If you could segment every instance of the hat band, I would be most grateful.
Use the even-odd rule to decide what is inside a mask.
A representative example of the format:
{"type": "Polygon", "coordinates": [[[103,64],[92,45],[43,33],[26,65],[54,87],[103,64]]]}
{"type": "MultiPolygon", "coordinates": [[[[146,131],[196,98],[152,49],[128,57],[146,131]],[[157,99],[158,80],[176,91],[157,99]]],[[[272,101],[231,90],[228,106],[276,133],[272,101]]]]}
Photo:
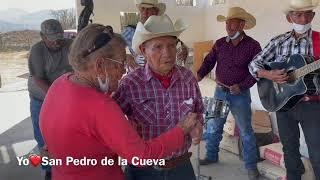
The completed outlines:
{"type": "Polygon", "coordinates": [[[142,4],[154,6],[155,8],[155,4],[147,3],[141,3],[142,6],[142,4]]]}

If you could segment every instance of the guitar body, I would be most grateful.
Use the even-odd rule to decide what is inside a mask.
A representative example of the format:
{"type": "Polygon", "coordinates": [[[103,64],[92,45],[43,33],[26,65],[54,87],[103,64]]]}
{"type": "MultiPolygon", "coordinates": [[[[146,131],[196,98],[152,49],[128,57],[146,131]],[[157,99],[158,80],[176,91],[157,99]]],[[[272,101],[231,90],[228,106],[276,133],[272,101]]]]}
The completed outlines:
{"type": "MultiPolygon", "coordinates": [[[[316,86],[313,81],[315,74],[308,74],[300,78],[294,79],[284,84],[277,84],[270,80],[266,79],[262,79],[257,83],[258,87],[258,91],[261,102],[265,109],[270,112],[281,111],[287,111],[294,107],[303,97],[305,93],[312,94],[316,93],[316,86]]],[[[287,61],[283,62],[272,62],[267,69],[271,70],[280,69],[285,69],[289,73],[306,65],[307,65],[305,58],[309,58],[298,54],[294,54],[287,61]]]]}

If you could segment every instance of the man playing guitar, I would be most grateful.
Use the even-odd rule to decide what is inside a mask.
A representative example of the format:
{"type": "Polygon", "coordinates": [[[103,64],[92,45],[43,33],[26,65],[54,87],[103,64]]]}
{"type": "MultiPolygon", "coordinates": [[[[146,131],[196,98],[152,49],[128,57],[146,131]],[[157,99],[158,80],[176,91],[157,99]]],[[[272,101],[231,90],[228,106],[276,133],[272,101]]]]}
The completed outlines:
{"type": "MultiPolygon", "coordinates": [[[[313,56],[315,60],[319,59],[320,43],[319,33],[311,30],[311,23],[315,15],[314,9],[318,6],[310,0],[291,0],[290,5],[285,12],[286,14],[287,21],[292,24],[293,30],[284,34],[274,37],[263,50],[263,51],[258,54],[249,65],[249,69],[251,73],[257,80],[264,79],[270,80],[277,84],[283,84],[288,82],[289,76],[285,69],[280,69],[266,70],[264,65],[274,62],[282,62],[287,60],[291,55],[298,54],[305,56],[313,56]]],[[[317,180],[320,180],[320,140],[318,139],[320,136],[320,120],[319,116],[320,108],[320,96],[314,95],[307,95],[294,107],[286,111],[281,110],[276,112],[280,138],[283,145],[284,158],[287,171],[287,180],[301,180],[301,177],[305,170],[301,159],[301,155],[299,151],[299,123],[301,124],[309,151],[310,158],[317,180]]]]}

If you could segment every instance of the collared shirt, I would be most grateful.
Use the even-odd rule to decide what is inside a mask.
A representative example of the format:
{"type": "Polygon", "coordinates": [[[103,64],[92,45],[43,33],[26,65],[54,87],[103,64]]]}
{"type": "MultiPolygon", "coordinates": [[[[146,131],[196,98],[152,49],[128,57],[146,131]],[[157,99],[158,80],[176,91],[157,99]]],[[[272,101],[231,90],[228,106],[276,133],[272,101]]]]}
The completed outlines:
{"type": "MultiPolygon", "coordinates": [[[[175,127],[179,121],[180,121],[190,112],[199,113],[199,121],[203,121],[202,116],[204,109],[201,95],[198,84],[191,71],[179,66],[175,66],[173,72],[170,85],[167,89],[163,87],[160,81],[154,77],[150,68],[147,63],[146,66],[139,68],[125,76],[121,81],[118,90],[114,93],[114,98],[118,103],[128,118],[136,128],[138,132],[144,140],[150,140],[175,127]]],[[[179,156],[187,152],[191,144],[191,140],[188,136],[184,147],[167,158],[179,156]]]]}
{"type": "Polygon", "coordinates": [[[238,45],[234,46],[231,41],[227,41],[227,37],[224,37],[216,41],[216,42],[209,54],[206,56],[204,61],[198,72],[199,77],[202,78],[210,72],[214,67],[217,62],[216,72],[216,76],[218,81],[226,85],[231,86],[237,83],[242,91],[248,89],[254,85],[256,81],[250,73],[248,69],[248,65],[256,54],[260,52],[261,50],[260,44],[252,38],[244,34],[243,38],[238,45]]]}
{"type": "Polygon", "coordinates": [[[137,63],[138,64],[141,66],[144,66],[145,64],[145,58],[141,55],[137,55],[132,48],[132,39],[134,35],[135,31],[135,28],[131,26],[127,26],[127,28],[126,26],[122,32],[122,36],[125,40],[129,49],[130,53],[134,56],[137,63]]]}
{"type": "Polygon", "coordinates": [[[286,61],[288,57],[289,57],[294,54],[298,54],[311,56],[313,55],[312,36],[312,30],[310,30],[297,40],[294,36],[294,31],[291,31],[284,34],[279,35],[273,38],[264,49],[260,53],[256,55],[251,63],[250,62],[249,69],[251,74],[258,80],[257,73],[259,70],[264,69],[264,65],[269,63],[272,62],[279,62],[286,61]]]}

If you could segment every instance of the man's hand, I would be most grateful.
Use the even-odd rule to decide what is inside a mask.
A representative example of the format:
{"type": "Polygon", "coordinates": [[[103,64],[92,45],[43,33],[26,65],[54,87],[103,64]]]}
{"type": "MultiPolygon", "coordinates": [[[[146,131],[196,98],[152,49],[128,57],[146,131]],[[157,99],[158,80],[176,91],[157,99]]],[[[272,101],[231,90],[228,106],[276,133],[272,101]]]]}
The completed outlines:
{"type": "Polygon", "coordinates": [[[186,116],[187,117],[184,117],[182,121],[181,121],[176,125],[179,127],[183,130],[184,134],[187,135],[193,130],[198,122],[197,115],[198,114],[189,112],[186,116]]]}
{"type": "Polygon", "coordinates": [[[203,127],[201,123],[198,121],[195,127],[190,133],[190,135],[192,139],[192,143],[195,145],[199,144],[202,138],[203,131],[203,127]]]}
{"type": "Polygon", "coordinates": [[[238,84],[233,84],[235,85],[230,86],[230,93],[234,95],[239,95],[241,92],[241,90],[238,84]]]}
{"type": "Polygon", "coordinates": [[[280,69],[282,70],[272,70],[268,71],[266,70],[262,70],[258,71],[258,76],[264,78],[268,79],[272,81],[280,84],[287,83],[287,82],[289,78],[288,74],[286,73],[285,69],[280,69]]]}
{"type": "Polygon", "coordinates": [[[127,54],[126,59],[127,63],[126,61],[127,64],[127,68],[130,70],[128,71],[132,71],[138,68],[139,66],[136,62],[134,58],[131,54],[127,54]]]}

